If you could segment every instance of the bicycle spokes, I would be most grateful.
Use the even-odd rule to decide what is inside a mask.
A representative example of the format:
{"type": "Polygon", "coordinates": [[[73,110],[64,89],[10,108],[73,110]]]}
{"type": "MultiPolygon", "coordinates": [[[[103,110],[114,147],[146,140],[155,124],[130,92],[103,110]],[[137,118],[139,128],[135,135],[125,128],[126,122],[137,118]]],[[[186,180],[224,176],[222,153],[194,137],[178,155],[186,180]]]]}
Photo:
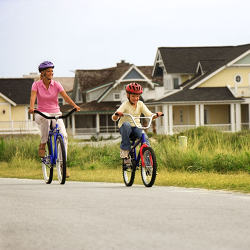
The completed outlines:
{"type": "Polygon", "coordinates": [[[61,137],[58,137],[57,140],[57,154],[56,165],[58,177],[60,184],[64,184],[66,179],[66,154],[64,145],[63,140],[61,137]]]}
{"type": "Polygon", "coordinates": [[[123,159],[123,165],[122,169],[124,182],[126,186],[132,186],[134,181],[136,168],[135,163],[135,162],[131,156],[130,154],[128,159],[123,159]]]}
{"type": "Polygon", "coordinates": [[[144,163],[144,167],[142,164],[141,169],[141,175],[143,182],[146,187],[151,187],[154,183],[156,177],[156,173],[157,167],[155,155],[153,149],[149,147],[145,147],[142,151],[142,155],[144,163]]]}
{"type": "Polygon", "coordinates": [[[47,183],[45,184],[50,184],[52,182],[53,176],[53,164],[51,162],[51,155],[50,142],[48,141],[46,145],[46,152],[45,157],[42,158],[42,170],[45,182],[47,183]]]}

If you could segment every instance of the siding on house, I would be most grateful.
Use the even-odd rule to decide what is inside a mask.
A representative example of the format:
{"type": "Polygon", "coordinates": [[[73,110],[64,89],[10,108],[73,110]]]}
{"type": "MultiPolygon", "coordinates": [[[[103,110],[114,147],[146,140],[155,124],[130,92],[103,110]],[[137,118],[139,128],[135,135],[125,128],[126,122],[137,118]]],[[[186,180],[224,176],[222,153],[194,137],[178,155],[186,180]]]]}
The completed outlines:
{"type": "Polygon", "coordinates": [[[213,76],[200,85],[199,87],[219,87],[228,86],[234,87],[235,83],[235,77],[236,75],[240,75],[242,78],[242,82],[237,85],[240,87],[248,87],[250,83],[249,82],[250,67],[230,67],[223,70],[217,74],[213,76]]]}

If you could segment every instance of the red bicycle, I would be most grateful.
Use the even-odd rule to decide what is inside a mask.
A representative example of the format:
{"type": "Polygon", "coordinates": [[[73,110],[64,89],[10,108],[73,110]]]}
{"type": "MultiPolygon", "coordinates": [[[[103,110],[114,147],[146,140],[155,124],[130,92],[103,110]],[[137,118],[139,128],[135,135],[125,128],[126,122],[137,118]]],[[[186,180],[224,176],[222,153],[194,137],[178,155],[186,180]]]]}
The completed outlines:
{"type": "Polygon", "coordinates": [[[150,117],[134,117],[129,114],[123,113],[124,116],[129,116],[132,120],[136,127],[142,129],[142,137],[138,139],[134,138],[130,138],[131,140],[131,150],[129,151],[129,155],[130,161],[123,159],[122,166],[123,179],[126,186],[132,186],[134,182],[136,169],[141,169],[141,176],[143,183],[146,187],[152,187],[155,182],[156,177],[157,173],[157,165],[156,156],[154,151],[151,147],[146,144],[146,139],[144,130],[148,129],[151,126],[153,118],[156,114],[154,114],[150,117]],[[137,118],[144,119],[148,119],[148,125],[145,127],[141,126],[137,126],[135,119],[137,118]],[[137,155],[136,148],[140,143],[140,147],[137,155]]]}

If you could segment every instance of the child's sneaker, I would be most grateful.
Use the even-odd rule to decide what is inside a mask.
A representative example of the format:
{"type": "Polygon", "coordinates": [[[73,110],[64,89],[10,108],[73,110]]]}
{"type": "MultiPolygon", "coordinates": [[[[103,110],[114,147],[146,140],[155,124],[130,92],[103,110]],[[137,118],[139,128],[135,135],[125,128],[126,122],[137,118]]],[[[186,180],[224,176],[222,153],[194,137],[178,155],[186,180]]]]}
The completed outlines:
{"type": "Polygon", "coordinates": [[[124,158],[122,159],[127,158],[128,158],[128,156],[129,150],[124,150],[120,149],[120,158],[124,158]]]}
{"type": "Polygon", "coordinates": [[[130,158],[125,158],[123,159],[123,163],[126,165],[131,165],[131,158],[129,157],[130,158]]]}

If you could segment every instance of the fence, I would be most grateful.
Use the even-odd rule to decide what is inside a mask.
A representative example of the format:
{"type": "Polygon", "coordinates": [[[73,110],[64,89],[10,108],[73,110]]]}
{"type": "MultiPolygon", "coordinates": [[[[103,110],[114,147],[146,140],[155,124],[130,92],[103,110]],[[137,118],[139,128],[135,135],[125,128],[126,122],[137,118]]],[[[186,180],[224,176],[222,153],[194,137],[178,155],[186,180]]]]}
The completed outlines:
{"type": "Polygon", "coordinates": [[[37,125],[34,121],[30,121],[1,121],[0,124],[0,134],[37,134],[39,133],[39,129],[37,125]]]}
{"type": "MultiPolygon", "coordinates": [[[[39,129],[37,125],[34,121],[3,121],[1,122],[0,123],[0,134],[39,134],[39,129]]],[[[104,134],[109,135],[119,133],[119,129],[118,126],[100,126],[100,130],[98,134],[96,128],[75,128],[75,135],[88,135],[90,136],[100,134],[104,134]]],[[[232,129],[231,124],[206,124],[203,126],[208,127],[209,127],[225,132],[230,132],[232,129]]],[[[189,129],[192,129],[196,127],[195,125],[173,125],[173,133],[179,133],[189,129]]],[[[249,130],[250,128],[250,123],[241,123],[241,130],[249,130]]],[[[159,126],[156,130],[157,134],[163,134],[164,132],[164,128],[163,126],[159,126]]],[[[72,127],[71,129],[67,129],[68,133],[72,134],[72,127]]],[[[149,132],[153,132],[151,127],[146,131],[149,132]]]]}

